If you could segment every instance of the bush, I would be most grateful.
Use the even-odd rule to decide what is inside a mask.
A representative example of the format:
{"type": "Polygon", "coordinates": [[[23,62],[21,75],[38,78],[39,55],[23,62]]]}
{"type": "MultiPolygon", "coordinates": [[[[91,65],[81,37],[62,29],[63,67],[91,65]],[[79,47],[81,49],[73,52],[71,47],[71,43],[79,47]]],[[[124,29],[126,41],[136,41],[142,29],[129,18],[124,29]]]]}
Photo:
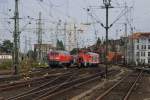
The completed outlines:
{"type": "Polygon", "coordinates": [[[41,64],[36,61],[32,60],[25,60],[27,61],[22,61],[20,65],[21,67],[21,69],[26,69],[27,70],[28,69],[29,70],[33,68],[43,67],[47,67],[48,66],[44,63],[41,64]]]}
{"type": "Polygon", "coordinates": [[[45,67],[47,66],[44,64],[40,64],[37,62],[33,60],[28,60],[30,59],[26,60],[25,60],[20,63],[20,68],[24,74],[25,77],[29,75],[32,68],[45,67]]]}
{"type": "MultiPolygon", "coordinates": [[[[43,63],[39,64],[39,63],[35,61],[31,61],[27,60],[28,61],[21,61],[19,67],[20,70],[30,70],[32,68],[45,67],[49,66],[45,63],[43,63]]],[[[6,70],[5,69],[7,70],[10,69],[8,70],[12,69],[13,65],[12,60],[8,60],[0,62],[0,69],[6,70]]]]}
{"type": "Polygon", "coordinates": [[[11,69],[12,65],[12,61],[10,60],[6,60],[8,61],[4,61],[0,63],[0,69],[11,69]]]}
{"type": "Polygon", "coordinates": [[[31,65],[32,68],[45,67],[49,66],[45,63],[41,63],[41,64],[38,62],[33,62],[31,65]]]}

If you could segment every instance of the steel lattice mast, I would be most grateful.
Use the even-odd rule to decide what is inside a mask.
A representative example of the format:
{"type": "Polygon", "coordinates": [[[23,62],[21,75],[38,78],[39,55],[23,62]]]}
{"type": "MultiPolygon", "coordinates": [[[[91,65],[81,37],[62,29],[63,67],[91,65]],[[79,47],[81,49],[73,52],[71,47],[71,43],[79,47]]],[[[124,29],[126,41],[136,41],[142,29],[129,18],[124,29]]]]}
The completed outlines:
{"type": "Polygon", "coordinates": [[[14,74],[18,74],[19,62],[19,46],[20,48],[19,44],[20,45],[19,41],[20,43],[20,39],[19,24],[19,15],[18,4],[19,0],[15,0],[15,8],[14,19],[13,17],[14,21],[14,31],[13,35],[14,39],[13,44],[13,66],[15,71],[14,74]]]}

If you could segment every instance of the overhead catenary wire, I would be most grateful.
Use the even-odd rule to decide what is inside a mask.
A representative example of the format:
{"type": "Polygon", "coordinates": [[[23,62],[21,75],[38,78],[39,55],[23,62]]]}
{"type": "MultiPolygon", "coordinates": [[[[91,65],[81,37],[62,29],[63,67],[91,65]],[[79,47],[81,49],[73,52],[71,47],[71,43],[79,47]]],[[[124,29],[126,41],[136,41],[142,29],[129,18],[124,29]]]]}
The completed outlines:
{"type": "MultiPolygon", "coordinates": [[[[114,20],[110,26],[111,28],[113,25],[114,24],[119,20],[121,19],[119,18],[122,18],[128,11],[129,13],[129,8],[128,10],[124,9],[122,11],[116,19],[117,20],[114,20]]],[[[130,9],[132,8],[131,6],[130,9]]]]}

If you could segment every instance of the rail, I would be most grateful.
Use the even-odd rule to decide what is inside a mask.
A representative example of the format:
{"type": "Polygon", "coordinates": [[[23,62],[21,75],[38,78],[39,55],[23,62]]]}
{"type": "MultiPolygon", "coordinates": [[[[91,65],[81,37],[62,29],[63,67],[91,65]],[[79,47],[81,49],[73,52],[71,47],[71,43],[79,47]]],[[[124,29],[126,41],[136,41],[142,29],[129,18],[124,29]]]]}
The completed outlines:
{"type": "MultiPolygon", "coordinates": [[[[105,98],[108,94],[112,92],[112,90],[116,88],[120,83],[121,85],[121,81],[122,82],[128,78],[131,74],[128,75],[119,81],[111,87],[106,90],[106,91],[96,98],[96,100],[103,100],[103,98],[105,98]]],[[[143,71],[141,71],[137,76],[135,80],[127,92],[123,98],[123,100],[128,100],[129,97],[132,92],[132,91],[134,88],[136,84],[142,75],[143,71]]]]}

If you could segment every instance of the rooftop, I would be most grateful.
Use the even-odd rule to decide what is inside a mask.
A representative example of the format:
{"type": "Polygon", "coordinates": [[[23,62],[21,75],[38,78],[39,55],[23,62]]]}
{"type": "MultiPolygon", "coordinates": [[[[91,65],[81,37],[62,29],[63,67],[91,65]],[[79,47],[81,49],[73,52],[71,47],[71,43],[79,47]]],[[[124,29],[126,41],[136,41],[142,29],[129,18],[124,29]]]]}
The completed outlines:
{"type": "Polygon", "coordinates": [[[134,33],[134,34],[129,36],[130,39],[133,39],[131,38],[136,39],[145,38],[150,37],[150,32],[136,32],[138,33],[134,33]]]}

